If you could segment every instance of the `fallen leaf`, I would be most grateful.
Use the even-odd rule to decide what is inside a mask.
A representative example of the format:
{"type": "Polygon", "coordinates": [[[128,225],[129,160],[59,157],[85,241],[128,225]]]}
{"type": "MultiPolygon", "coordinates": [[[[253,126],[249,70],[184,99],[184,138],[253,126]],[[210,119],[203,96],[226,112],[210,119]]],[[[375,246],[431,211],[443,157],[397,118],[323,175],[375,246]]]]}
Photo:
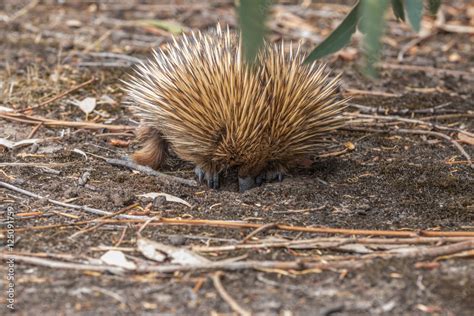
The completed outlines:
{"type": "Polygon", "coordinates": [[[152,200],[159,196],[163,196],[165,197],[167,202],[174,202],[183,204],[189,207],[191,207],[191,204],[190,204],[184,200],[175,196],[165,193],[149,192],[151,193],[149,193],[138,195],[138,197],[142,197],[152,199],[152,200]]]}
{"type": "Polygon", "coordinates": [[[434,313],[441,312],[442,310],[440,307],[436,306],[429,306],[421,304],[417,304],[416,307],[419,310],[428,313],[434,313]]]}
{"type": "Polygon", "coordinates": [[[350,141],[345,143],[344,142],[344,146],[348,149],[351,150],[351,151],[355,149],[355,145],[351,142],[350,141]]]}
{"type": "Polygon", "coordinates": [[[162,262],[166,260],[166,256],[156,250],[155,246],[146,239],[142,238],[141,238],[137,240],[137,246],[138,250],[142,253],[142,255],[148,259],[153,260],[158,262],[162,262]]]}
{"type": "Polygon", "coordinates": [[[10,149],[14,149],[20,147],[31,145],[40,141],[42,139],[27,139],[16,142],[13,142],[3,138],[0,138],[0,146],[2,146],[10,149]]]}
{"type": "MultiPolygon", "coordinates": [[[[185,248],[180,248],[163,244],[161,243],[144,238],[139,238],[137,241],[138,250],[142,252],[143,255],[149,259],[153,260],[157,253],[161,253],[171,260],[171,262],[176,264],[183,265],[193,265],[210,263],[211,261],[197,254],[192,251],[185,248]],[[154,248],[155,252],[150,251],[152,246],[154,248]],[[144,252],[141,250],[146,250],[144,252]]],[[[160,256],[157,257],[161,263],[163,261],[160,256]]]]}
{"type": "Polygon", "coordinates": [[[474,145],[474,137],[468,135],[463,133],[458,133],[457,137],[460,142],[471,145],[474,145]]]}
{"type": "Polygon", "coordinates": [[[1,106],[0,107],[0,112],[13,112],[13,109],[7,107],[1,106]]]}
{"type": "Polygon", "coordinates": [[[450,62],[459,62],[461,60],[461,56],[457,53],[453,53],[449,55],[448,60],[450,62]]]}
{"type": "Polygon", "coordinates": [[[337,249],[348,251],[356,253],[366,254],[371,253],[374,251],[361,244],[348,244],[346,245],[342,245],[337,247],[337,249]]]}
{"type": "Polygon", "coordinates": [[[85,114],[90,114],[95,109],[96,105],[96,98],[91,97],[87,97],[81,101],[75,101],[74,104],[78,106],[85,114]]]}
{"type": "Polygon", "coordinates": [[[108,95],[102,95],[97,103],[100,104],[105,104],[116,105],[117,103],[113,98],[108,95]]]}
{"type": "Polygon", "coordinates": [[[124,253],[120,251],[110,250],[100,257],[100,260],[107,264],[123,268],[130,270],[132,270],[136,269],[136,264],[126,259],[124,253]]]}

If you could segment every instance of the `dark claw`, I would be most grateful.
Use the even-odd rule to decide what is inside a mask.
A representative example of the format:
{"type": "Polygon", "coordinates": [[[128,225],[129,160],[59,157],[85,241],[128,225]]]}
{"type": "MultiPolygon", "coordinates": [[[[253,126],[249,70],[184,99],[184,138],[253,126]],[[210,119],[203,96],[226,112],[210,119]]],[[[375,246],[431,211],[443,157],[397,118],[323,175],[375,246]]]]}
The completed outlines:
{"type": "Polygon", "coordinates": [[[238,178],[239,184],[239,191],[242,192],[253,188],[256,187],[256,183],[255,178],[251,177],[242,178],[240,177],[238,178]]]}
{"type": "Polygon", "coordinates": [[[250,177],[243,178],[239,177],[239,188],[240,192],[244,192],[245,191],[261,185],[265,182],[270,182],[276,180],[280,182],[282,182],[284,178],[284,174],[282,172],[276,171],[264,171],[254,178],[249,176],[250,177]]]}
{"type": "Polygon", "coordinates": [[[255,182],[257,186],[261,186],[266,179],[266,177],[264,173],[263,173],[259,175],[255,178],[255,182]]]}
{"type": "Polygon", "coordinates": [[[194,169],[194,171],[198,179],[199,183],[202,183],[205,177],[205,173],[200,167],[196,166],[194,169]]]}
{"type": "Polygon", "coordinates": [[[281,182],[283,181],[284,177],[283,173],[278,172],[277,174],[278,174],[277,178],[278,176],[278,181],[281,182]]]}
{"type": "Polygon", "coordinates": [[[266,179],[269,183],[271,181],[278,180],[280,182],[282,182],[284,177],[283,173],[278,171],[268,171],[266,174],[266,179]]]}
{"type": "Polygon", "coordinates": [[[218,189],[220,185],[219,180],[219,174],[217,173],[213,173],[215,174],[210,174],[206,175],[208,187],[214,189],[218,189]]]}
{"type": "Polygon", "coordinates": [[[218,189],[220,185],[219,177],[219,173],[207,173],[204,171],[198,166],[197,165],[194,169],[194,170],[199,182],[201,183],[205,180],[209,188],[216,189],[218,189]]]}

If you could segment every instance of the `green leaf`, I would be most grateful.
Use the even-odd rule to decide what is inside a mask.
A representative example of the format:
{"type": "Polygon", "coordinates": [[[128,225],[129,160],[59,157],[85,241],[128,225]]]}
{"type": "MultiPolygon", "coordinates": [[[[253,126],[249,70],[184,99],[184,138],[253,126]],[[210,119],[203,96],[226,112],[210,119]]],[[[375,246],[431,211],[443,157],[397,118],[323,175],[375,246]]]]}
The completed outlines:
{"type": "Polygon", "coordinates": [[[428,3],[428,8],[431,15],[436,15],[441,5],[441,0],[429,0],[428,3]]]}
{"type": "Polygon", "coordinates": [[[412,27],[416,32],[419,32],[420,30],[421,21],[423,9],[423,0],[406,0],[404,1],[406,13],[412,27]]]}
{"type": "Polygon", "coordinates": [[[322,42],[308,55],[304,62],[309,63],[314,61],[320,58],[330,54],[336,52],[348,44],[351,38],[352,34],[356,31],[356,27],[359,21],[359,17],[358,10],[360,3],[357,3],[352,9],[349,13],[334,31],[322,42]]]}
{"type": "Polygon", "coordinates": [[[257,55],[264,42],[264,37],[266,32],[265,23],[268,12],[271,5],[272,1],[268,0],[240,0],[240,5],[238,8],[238,12],[242,41],[242,45],[244,58],[248,63],[253,64],[256,60],[257,55]]]}
{"type": "Polygon", "coordinates": [[[360,15],[363,17],[360,22],[362,28],[365,32],[365,36],[361,46],[365,54],[365,72],[371,76],[376,76],[376,71],[373,65],[378,61],[381,48],[381,42],[380,40],[384,32],[385,24],[385,13],[389,3],[389,0],[362,0],[361,2],[360,15]]]}
{"type": "Polygon", "coordinates": [[[392,9],[394,14],[396,18],[400,20],[405,21],[404,5],[403,4],[402,0],[391,0],[392,9]]]}

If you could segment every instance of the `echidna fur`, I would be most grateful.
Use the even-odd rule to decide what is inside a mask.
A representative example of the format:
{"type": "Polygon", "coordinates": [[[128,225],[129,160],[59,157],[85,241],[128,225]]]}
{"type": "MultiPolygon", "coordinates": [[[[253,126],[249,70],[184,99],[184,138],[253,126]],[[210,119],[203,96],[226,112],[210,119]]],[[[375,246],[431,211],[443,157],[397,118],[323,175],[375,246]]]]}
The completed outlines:
{"type": "Polygon", "coordinates": [[[344,121],[340,114],[347,100],[338,98],[339,75],[331,79],[325,65],[317,63],[303,64],[305,54],[301,52],[300,46],[285,53],[284,44],[278,45],[266,44],[259,54],[255,65],[249,65],[243,61],[239,34],[217,27],[214,32],[205,33],[197,32],[174,40],[167,48],[155,50],[153,58],[138,65],[130,79],[125,84],[133,111],[140,119],[139,137],[144,146],[133,155],[137,162],[157,168],[162,164],[169,147],[179,157],[194,164],[199,181],[205,180],[210,187],[218,189],[220,173],[231,168],[238,168],[239,186],[242,192],[265,181],[280,180],[295,160],[320,152],[326,134],[341,126],[344,121]]]}

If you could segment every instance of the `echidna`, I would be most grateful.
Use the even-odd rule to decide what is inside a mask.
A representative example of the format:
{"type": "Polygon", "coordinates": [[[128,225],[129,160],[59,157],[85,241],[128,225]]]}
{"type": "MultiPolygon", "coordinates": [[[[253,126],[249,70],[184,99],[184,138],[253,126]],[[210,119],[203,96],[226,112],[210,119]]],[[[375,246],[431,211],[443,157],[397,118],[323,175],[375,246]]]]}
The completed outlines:
{"type": "Polygon", "coordinates": [[[285,53],[283,44],[274,46],[267,43],[258,56],[255,64],[250,65],[243,61],[239,34],[217,27],[215,31],[204,34],[200,32],[176,39],[167,49],[155,51],[153,59],[139,65],[126,86],[134,111],[141,120],[138,136],[144,146],[133,155],[138,163],[156,168],[160,167],[170,148],[179,158],[194,163],[199,181],[206,180],[209,187],[219,188],[219,173],[230,168],[238,168],[239,188],[244,191],[265,181],[280,180],[294,161],[299,158],[319,153],[324,134],[341,126],[343,120],[339,114],[344,107],[345,100],[338,100],[339,75],[331,80],[324,64],[304,64],[304,55],[299,48],[290,48],[289,53],[285,53]]]}

